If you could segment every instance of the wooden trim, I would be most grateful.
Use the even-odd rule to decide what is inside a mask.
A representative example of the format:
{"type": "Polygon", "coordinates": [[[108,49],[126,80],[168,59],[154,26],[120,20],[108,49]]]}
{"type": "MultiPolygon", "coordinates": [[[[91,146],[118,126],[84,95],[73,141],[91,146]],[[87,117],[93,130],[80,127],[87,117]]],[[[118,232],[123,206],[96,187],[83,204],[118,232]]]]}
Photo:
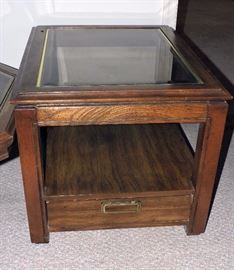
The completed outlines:
{"type": "MultiPolygon", "coordinates": [[[[230,95],[230,94],[223,86],[219,80],[214,76],[210,70],[206,65],[201,59],[199,55],[190,47],[190,44],[185,41],[180,35],[176,34],[169,28],[165,27],[162,29],[166,36],[174,47],[179,49],[178,52],[181,57],[186,59],[185,62],[187,62],[191,69],[202,79],[205,84],[205,88],[209,88],[214,90],[215,91],[219,90],[222,93],[223,97],[226,96],[226,100],[234,98],[230,95]]],[[[217,98],[217,100],[222,100],[222,98],[217,98]]]]}
{"type": "MultiPolygon", "coordinates": [[[[10,100],[12,93],[12,86],[14,83],[14,79],[11,85],[7,91],[4,98],[2,102],[0,116],[0,161],[5,159],[9,157],[10,148],[9,150],[9,148],[13,142],[14,138],[15,128],[14,119],[13,115],[14,105],[10,104],[10,100]]],[[[17,73],[17,69],[14,68],[9,66],[2,63],[0,63],[0,70],[1,72],[9,75],[15,78],[17,73]]]]}
{"type": "Polygon", "coordinates": [[[126,100],[133,99],[151,98],[155,101],[163,101],[171,99],[176,100],[222,100],[231,99],[230,95],[214,77],[210,73],[206,66],[199,61],[196,56],[189,47],[170,27],[162,26],[74,26],[43,26],[34,28],[33,27],[25,52],[20,69],[21,70],[14,89],[14,96],[11,102],[18,104],[35,104],[53,102],[66,102],[82,100],[90,101],[94,100],[98,102],[106,102],[109,100],[125,102],[126,100]],[[166,84],[158,85],[122,85],[113,86],[109,85],[99,86],[89,86],[88,88],[84,86],[70,87],[36,87],[36,81],[39,69],[40,61],[42,53],[46,30],[49,29],[65,29],[68,28],[73,29],[80,28],[85,29],[89,28],[96,29],[132,29],[155,29],[160,28],[166,35],[175,48],[181,55],[185,55],[186,61],[196,71],[205,84],[197,84],[175,85],[166,84]]]}
{"type": "Polygon", "coordinates": [[[3,71],[1,72],[6,73],[14,77],[16,76],[18,70],[15,68],[2,63],[0,63],[0,71],[3,71]]]}
{"type": "Polygon", "coordinates": [[[207,105],[202,103],[192,104],[169,104],[135,105],[114,105],[110,106],[106,105],[94,106],[54,107],[37,107],[37,120],[39,126],[53,126],[57,125],[61,126],[70,125],[80,125],[103,124],[111,124],[152,123],[167,123],[169,122],[174,123],[181,122],[179,123],[200,122],[206,122],[207,105]]]}

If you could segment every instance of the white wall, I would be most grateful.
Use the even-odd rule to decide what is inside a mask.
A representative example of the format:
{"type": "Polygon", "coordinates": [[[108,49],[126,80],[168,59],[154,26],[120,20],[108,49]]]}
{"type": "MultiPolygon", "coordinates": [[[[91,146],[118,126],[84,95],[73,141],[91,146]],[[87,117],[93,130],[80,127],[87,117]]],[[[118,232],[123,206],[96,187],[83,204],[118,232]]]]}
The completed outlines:
{"type": "Polygon", "coordinates": [[[178,0],[0,0],[0,62],[13,66],[18,68],[23,54],[30,31],[32,26],[50,24],[123,24],[132,25],[136,24],[141,25],[159,25],[163,24],[175,27],[176,21],[178,0]]]}

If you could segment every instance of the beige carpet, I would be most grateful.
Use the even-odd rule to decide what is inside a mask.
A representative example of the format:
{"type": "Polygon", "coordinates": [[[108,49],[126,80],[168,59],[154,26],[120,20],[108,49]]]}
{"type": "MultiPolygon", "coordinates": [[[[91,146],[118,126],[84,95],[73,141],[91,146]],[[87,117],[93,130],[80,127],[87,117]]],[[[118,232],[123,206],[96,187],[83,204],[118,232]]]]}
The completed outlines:
{"type": "MultiPolygon", "coordinates": [[[[56,233],[51,233],[50,243],[37,245],[30,243],[24,201],[19,162],[18,158],[0,166],[0,270],[20,269],[24,270],[49,269],[79,269],[86,270],[104,269],[108,270],[163,269],[168,270],[172,269],[213,270],[234,269],[234,139],[232,142],[225,165],[207,228],[206,233],[198,236],[186,236],[183,227],[165,227],[134,229],[108,230],[56,233]]],[[[188,129],[190,137],[194,138],[195,128],[188,129]]]]}

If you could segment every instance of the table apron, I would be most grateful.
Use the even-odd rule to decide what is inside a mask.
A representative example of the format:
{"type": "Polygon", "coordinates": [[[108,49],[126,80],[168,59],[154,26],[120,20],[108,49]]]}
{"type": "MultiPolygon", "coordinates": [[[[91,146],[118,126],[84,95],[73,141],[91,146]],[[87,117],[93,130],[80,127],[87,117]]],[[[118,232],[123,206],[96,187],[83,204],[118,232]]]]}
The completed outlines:
{"type": "Polygon", "coordinates": [[[208,103],[167,103],[168,104],[136,105],[95,105],[73,106],[66,106],[36,107],[37,123],[40,126],[55,126],[78,125],[89,125],[120,124],[165,123],[185,123],[206,122],[208,109],[208,103]]]}

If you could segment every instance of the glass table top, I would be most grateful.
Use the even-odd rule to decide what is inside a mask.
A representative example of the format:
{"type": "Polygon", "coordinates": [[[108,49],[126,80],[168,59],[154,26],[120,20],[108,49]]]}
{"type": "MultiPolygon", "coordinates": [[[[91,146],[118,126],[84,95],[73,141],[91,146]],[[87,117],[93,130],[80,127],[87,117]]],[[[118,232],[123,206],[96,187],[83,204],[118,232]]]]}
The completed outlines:
{"type": "Polygon", "coordinates": [[[2,108],[2,106],[7,95],[7,93],[11,86],[14,80],[14,77],[10,75],[0,71],[0,111],[2,108]]]}
{"type": "Polygon", "coordinates": [[[198,84],[202,83],[198,76],[194,74],[188,64],[172,45],[160,29],[78,29],[67,28],[63,29],[47,29],[37,82],[37,87],[62,86],[115,85],[155,84],[198,84]]]}

